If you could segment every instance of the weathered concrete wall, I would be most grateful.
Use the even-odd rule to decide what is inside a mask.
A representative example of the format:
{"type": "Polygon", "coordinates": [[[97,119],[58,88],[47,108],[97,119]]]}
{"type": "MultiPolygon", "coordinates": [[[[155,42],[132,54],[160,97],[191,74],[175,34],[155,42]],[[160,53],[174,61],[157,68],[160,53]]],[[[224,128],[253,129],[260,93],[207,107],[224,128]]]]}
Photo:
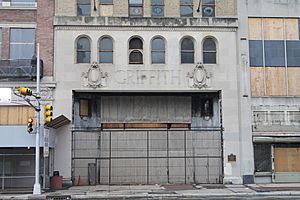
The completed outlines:
{"type": "Polygon", "coordinates": [[[253,122],[253,132],[260,132],[258,133],[254,133],[255,135],[268,136],[266,135],[273,136],[277,136],[276,135],[280,136],[285,134],[290,136],[297,135],[300,130],[299,126],[300,124],[300,103],[299,98],[291,97],[286,98],[282,97],[280,98],[252,98],[253,122]]]}
{"type": "Polygon", "coordinates": [[[249,16],[274,17],[299,17],[300,9],[300,1],[298,0],[251,0],[249,1],[248,2],[248,12],[249,16]]]}

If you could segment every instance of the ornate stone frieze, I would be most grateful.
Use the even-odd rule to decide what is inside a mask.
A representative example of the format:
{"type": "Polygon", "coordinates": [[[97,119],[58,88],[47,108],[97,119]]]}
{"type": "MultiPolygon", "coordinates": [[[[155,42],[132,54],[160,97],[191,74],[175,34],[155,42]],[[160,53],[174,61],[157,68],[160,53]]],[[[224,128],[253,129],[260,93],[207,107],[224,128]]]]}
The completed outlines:
{"type": "Polygon", "coordinates": [[[47,87],[42,87],[40,92],[41,100],[46,101],[50,101],[48,100],[52,101],[54,99],[53,94],[53,88],[47,87]]]}
{"type": "Polygon", "coordinates": [[[208,84],[208,79],[212,78],[210,77],[212,76],[208,74],[202,63],[197,63],[196,67],[194,69],[191,73],[189,71],[188,74],[187,73],[189,87],[193,88],[197,88],[200,89],[209,87],[208,84]]]}
{"type": "Polygon", "coordinates": [[[82,73],[82,85],[85,87],[97,88],[106,87],[107,85],[107,81],[108,73],[103,71],[97,62],[93,62],[89,68],[87,72],[82,73]]]}

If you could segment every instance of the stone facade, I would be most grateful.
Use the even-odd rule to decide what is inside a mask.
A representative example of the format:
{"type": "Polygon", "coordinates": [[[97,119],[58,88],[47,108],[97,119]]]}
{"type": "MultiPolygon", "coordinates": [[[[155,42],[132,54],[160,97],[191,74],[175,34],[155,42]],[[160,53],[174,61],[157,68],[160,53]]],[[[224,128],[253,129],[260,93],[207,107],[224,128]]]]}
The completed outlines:
{"type": "MultiPolygon", "coordinates": [[[[101,117],[81,118],[76,111],[78,104],[73,94],[77,97],[81,92],[88,97],[96,95],[106,94],[120,95],[120,91],[125,95],[153,93],[161,96],[174,93],[178,96],[188,93],[196,94],[221,93],[220,100],[222,104],[223,148],[223,155],[224,163],[215,162],[216,168],[222,168],[221,182],[228,183],[242,183],[245,177],[253,177],[253,157],[251,153],[251,127],[243,125],[239,118],[243,110],[239,102],[241,93],[240,88],[241,78],[237,76],[240,72],[239,62],[240,58],[236,53],[239,42],[237,35],[239,31],[236,9],[235,1],[230,1],[230,5],[223,5],[227,11],[222,11],[223,17],[217,16],[221,11],[216,11],[216,18],[202,18],[201,9],[197,13],[198,1],[194,1],[194,10],[193,17],[180,18],[180,1],[165,0],[165,18],[151,18],[151,1],[144,1],[144,17],[128,18],[128,1],[114,1],[113,7],[113,16],[108,17],[102,16],[97,16],[92,12],[91,17],[82,17],[73,15],[67,10],[64,15],[63,8],[56,7],[57,12],[54,20],[55,42],[55,75],[57,83],[54,106],[57,114],[62,114],[71,119],[78,119],[82,125],[90,121],[90,126],[97,127],[102,123],[101,117]],[[195,70],[197,62],[203,62],[203,39],[212,37],[217,44],[217,64],[205,65],[205,70],[195,70]],[[108,36],[112,38],[114,46],[113,51],[113,64],[107,64],[91,65],[92,62],[99,62],[98,40],[104,36],[108,36]],[[137,65],[129,64],[128,56],[130,51],[127,46],[132,36],[137,36],[143,40],[143,64],[137,65]],[[166,43],[165,50],[166,63],[157,65],[151,63],[151,41],[156,35],[164,38],[166,43]],[[76,63],[76,39],[86,35],[91,43],[91,58],[90,63],[76,63]],[[180,43],[186,36],[193,39],[195,47],[195,60],[193,64],[181,64],[180,51],[181,47],[180,43]],[[205,71],[205,83],[199,82],[194,77],[202,77],[205,71]],[[236,160],[232,161],[226,158],[232,154],[236,156],[236,160]],[[197,74],[190,78],[193,72],[197,74]],[[228,46],[233,47],[229,52],[228,46]],[[76,107],[75,112],[72,106],[76,107]]],[[[95,162],[90,159],[85,161],[75,160],[77,164],[71,165],[73,159],[79,159],[71,156],[74,151],[79,156],[84,155],[88,152],[74,150],[72,135],[81,132],[75,128],[71,133],[72,126],[69,125],[57,131],[58,141],[56,150],[55,169],[60,171],[65,178],[76,180],[82,173],[87,184],[87,170],[88,162],[95,162]]],[[[153,180],[167,182],[158,176],[152,176],[153,180]]],[[[122,183],[121,174],[119,179],[114,179],[112,183],[122,183]]],[[[136,161],[136,165],[145,166],[145,161],[136,161]]],[[[103,175],[106,183],[111,183],[104,177],[109,176],[106,171],[103,175]]],[[[126,165],[127,161],[123,163],[114,161],[117,165],[126,165]]],[[[217,10],[221,8],[220,1],[216,3],[217,10]]],[[[194,124],[200,123],[198,119],[192,119],[194,124]]],[[[144,178],[138,180],[142,183],[146,183],[144,178]]],[[[133,168],[129,173],[133,173],[135,169],[139,171],[140,169],[133,168]]],[[[173,161],[179,165],[181,159],[173,161]]],[[[200,180],[210,182],[209,178],[200,180]]],[[[210,124],[209,120],[202,124],[210,124]]],[[[98,133],[94,131],[94,138],[98,133]]],[[[221,114],[217,111],[216,117],[221,114]]],[[[129,154],[117,152],[128,156],[129,154]]],[[[158,172],[164,173],[165,169],[158,172]]],[[[93,112],[95,116],[100,115],[93,112]]],[[[80,139],[74,142],[79,143],[80,139]]]]}
{"type": "Polygon", "coordinates": [[[236,16],[237,14],[237,1],[235,0],[226,0],[228,1],[220,0],[216,0],[216,16],[220,17],[231,16],[236,16]]]}
{"type": "Polygon", "coordinates": [[[76,5],[76,1],[72,0],[62,0],[64,1],[59,0],[55,0],[55,15],[58,16],[76,16],[77,14],[76,5]]]}
{"type": "Polygon", "coordinates": [[[180,16],[179,1],[165,0],[165,15],[171,17],[178,17],[180,16]]]}
{"type": "MultiPolygon", "coordinates": [[[[227,16],[237,16],[237,0],[230,0],[226,1],[220,0],[216,0],[216,16],[222,17],[227,16]]],[[[57,0],[55,5],[56,11],[56,16],[77,16],[76,5],[76,1],[72,0],[61,1],[57,0]]],[[[180,17],[180,0],[164,0],[165,17],[180,17]]],[[[128,0],[113,0],[113,16],[118,17],[128,17],[128,0]]],[[[144,0],[144,17],[151,17],[151,0],[144,0]]],[[[199,0],[194,0],[193,3],[194,10],[193,17],[201,17],[202,10],[200,5],[200,12],[196,12],[199,5],[199,0]]],[[[98,13],[93,11],[93,1],[91,1],[91,15],[95,17],[98,13]]],[[[99,7],[99,3],[96,6],[97,10],[99,7]]]]}

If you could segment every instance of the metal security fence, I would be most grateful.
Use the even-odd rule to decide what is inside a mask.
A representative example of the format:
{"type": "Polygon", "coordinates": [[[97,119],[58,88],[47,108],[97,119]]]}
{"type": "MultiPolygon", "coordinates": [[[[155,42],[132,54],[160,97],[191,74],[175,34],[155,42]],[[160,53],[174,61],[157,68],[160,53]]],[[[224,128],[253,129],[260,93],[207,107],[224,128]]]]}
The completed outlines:
{"type": "Polygon", "coordinates": [[[34,182],[34,154],[22,154],[18,153],[20,154],[0,154],[0,189],[5,190],[3,189],[12,188],[19,188],[32,187],[32,186],[34,182]]]}
{"type": "Polygon", "coordinates": [[[223,176],[222,159],[222,136],[219,128],[214,129],[192,130],[116,130],[94,131],[73,131],[72,164],[74,183],[79,185],[88,184],[138,184],[183,183],[222,183],[223,176]]]}

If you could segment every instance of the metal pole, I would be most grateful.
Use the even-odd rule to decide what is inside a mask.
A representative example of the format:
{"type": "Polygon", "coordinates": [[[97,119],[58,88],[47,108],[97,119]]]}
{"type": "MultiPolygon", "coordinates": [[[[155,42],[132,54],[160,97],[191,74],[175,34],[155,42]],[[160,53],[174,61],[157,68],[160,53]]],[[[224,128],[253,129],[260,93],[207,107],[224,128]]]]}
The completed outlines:
{"type": "Polygon", "coordinates": [[[5,186],[5,155],[3,155],[3,159],[2,172],[2,190],[4,190],[5,186]]]}
{"type": "Polygon", "coordinates": [[[35,156],[35,182],[33,191],[33,195],[40,195],[41,193],[41,186],[39,182],[39,173],[40,149],[40,136],[39,132],[40,124],[40,100],[39,102],[40,94],[40,62],[39,47],[39,43],[37,43],[37,69],[36,88],[37,101],[38,105],[36,113],[36,142],[35,151],[36,149],[35,156]]]}

